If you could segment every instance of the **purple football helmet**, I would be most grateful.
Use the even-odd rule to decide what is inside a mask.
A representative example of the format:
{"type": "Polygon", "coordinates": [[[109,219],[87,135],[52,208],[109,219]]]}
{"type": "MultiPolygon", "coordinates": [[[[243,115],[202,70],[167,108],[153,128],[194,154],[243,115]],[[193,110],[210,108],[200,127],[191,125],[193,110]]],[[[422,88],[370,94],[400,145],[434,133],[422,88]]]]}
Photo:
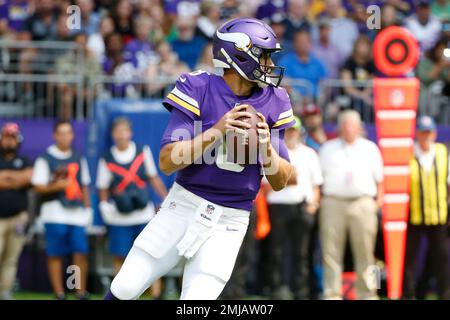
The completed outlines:
{"type": "Polygon", "coordinates": [[[274,32],[268,25],[259,20],[252,18],[236,18],[225,23],[216,31],[213,41],[213,62],[215,67],[222,68],[233,68],[240,76],[249,81],[256,82],[261,88],[270,85],[277,87],[281,82],[284,72],[284,68],[279,66],[270,65],[266,65],[265,61],[272,53],[283,50],[282,49],[274,32]]]}

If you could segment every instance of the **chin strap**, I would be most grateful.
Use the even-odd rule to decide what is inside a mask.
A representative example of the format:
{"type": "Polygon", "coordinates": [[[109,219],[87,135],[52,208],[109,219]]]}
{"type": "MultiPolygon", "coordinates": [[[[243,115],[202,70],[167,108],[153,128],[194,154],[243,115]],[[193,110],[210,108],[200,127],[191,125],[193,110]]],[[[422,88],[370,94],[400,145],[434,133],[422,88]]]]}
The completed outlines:
{"type": "Polygon", "coordinates": [[[240,67],[235,63],[224,49],[225,48],[221,48],[221,52],[224,56],[229,64],[245,79],[249,81],[255,82],[253,81],[255,80],[250,80],[240,67]]]}

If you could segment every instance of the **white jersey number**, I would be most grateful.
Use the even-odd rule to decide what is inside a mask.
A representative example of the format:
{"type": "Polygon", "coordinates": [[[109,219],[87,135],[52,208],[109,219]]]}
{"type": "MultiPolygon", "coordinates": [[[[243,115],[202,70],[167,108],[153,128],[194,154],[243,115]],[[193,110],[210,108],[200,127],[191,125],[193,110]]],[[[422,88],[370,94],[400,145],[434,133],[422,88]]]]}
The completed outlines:
{"type": "Polygon", "coordinates": [[[238,172],[242,172],[244,169],[244,167],[240,165],[233,162],[228,161],[227,158],[227,150],[226,145],[222,139],[222,142],[218,149],[218,154],[216,158],[216,164],[220,169],[229,171],[238,172]]]}

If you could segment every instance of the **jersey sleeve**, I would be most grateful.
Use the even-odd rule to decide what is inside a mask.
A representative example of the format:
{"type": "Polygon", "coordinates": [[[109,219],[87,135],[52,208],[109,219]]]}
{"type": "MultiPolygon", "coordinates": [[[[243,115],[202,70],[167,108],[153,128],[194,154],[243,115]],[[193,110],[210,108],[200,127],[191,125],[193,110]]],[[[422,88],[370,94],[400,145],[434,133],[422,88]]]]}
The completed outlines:
{"type": "Polygon", "coordinates": [[[448,174],[447,179],[447,184],[450,185],[450,151],[448,154],[448,163],[447,161],[448,165],[448,172],[447,170],[448,174]]]}
{"type": "Polygon", "coordinates": [[[277,135],[271,135],[271,143],[272,145],[279,155],[281,157],[290,162],[289,154],[288,151],[284,138],[284,130],[279,132],[281,133],[277,135]]]}
{"type": "Polygon", "coordinates": [[[50,174],[51,176],[50,169],[48,163],[43,157],[40,157],[36,159],[33,169],[33,173],[32,176],[31,181],[33,185],[48,185],[50,181],[50,174]]]}
{"type": "Polygon", "coordinates": [[[280,130],[286,129],[294,125],[295,121],[291,104],[289,96],[284,88],[275,88],[275,95],[276,97],[273,110],[269,115],[268,123],[271,129],[275,129],[280,130]]]}
{"type": "Polygon", "coordinates": [[[144,155],[144,163],[145,169],[147,176],[152,177],[156,176],[158,174],[155,162],[150,147],[147,145],[145,145],[143,149],[144,155]]]}
{"type": "Polygon", "coordinates": [[[97,189],[108,189],[110,186],[112,182],[113,178],[113,176],[109,169],[108,170],[107,164],[104,158],[100,158],[98,165],[97,173],[96,184],[97,189]]]}
{"type": "Polygon", "coordinates": [[[372,142],[370,142],[371,149],[373,156],[372,154],[373,166],[373,175],[376,182],[378,183],[382,182],[384,177],[383,170],[383,162],[382,158],[381,153],[376,144],[372,142]]]}
{"type": "Polygon", "coordinates": [[[311,160],[310,161],[311,175],[311,179],[314,187],[323,185],[323,178],[321,169],[320,165],[320,161],[318,156],[316,152],[308,147],[308,149],[310,156],[311,160]]]}
{"type": "Polygon", "coordinates": [[[171,113],[169,121],[160,143],[160,148],[164,147],[167,144],[178,141],[189,140],[193,139],[195,132],[194,128],[194,124],[189,116],[185,113],[177,109],[176,109],[171,113]]]}
{"type": "Polygon", "coordinates": [[[205,82],[202,74],[183,73],[176,82],[175,86],[171,92],[166,97],[163,101],[163,105],[170,111],[174,108],[179,110],[189,116],[193,120],[198,120],[201,116],[201,103],[203,92],[202,88],[205,82]]]}

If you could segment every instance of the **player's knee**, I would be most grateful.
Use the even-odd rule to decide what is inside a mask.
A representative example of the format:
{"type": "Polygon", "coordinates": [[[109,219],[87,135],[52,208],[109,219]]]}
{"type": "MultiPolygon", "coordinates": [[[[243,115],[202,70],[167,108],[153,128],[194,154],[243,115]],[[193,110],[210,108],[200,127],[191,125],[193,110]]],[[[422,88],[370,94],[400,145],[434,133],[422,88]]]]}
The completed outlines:
{"type": "Polygon", "coordinates": [[[120,275],[120,272],[114,279],[111,284],[111,289],[110,287],[111,292],[117,299],[122,300],[132,300],[136,299],[139,293],[138,283],[132,279],[126,279],[120,275]]]}

